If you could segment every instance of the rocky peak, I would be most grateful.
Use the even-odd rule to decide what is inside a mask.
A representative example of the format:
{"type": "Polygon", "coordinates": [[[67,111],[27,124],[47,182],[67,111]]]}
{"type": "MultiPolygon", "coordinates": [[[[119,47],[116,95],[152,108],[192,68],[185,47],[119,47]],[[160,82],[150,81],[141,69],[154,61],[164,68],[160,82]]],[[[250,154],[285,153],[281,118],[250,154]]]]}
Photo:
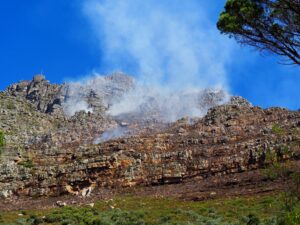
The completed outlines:
{"type": "Polygon", "coordinates": [[[240,96],[233,96],[230,98],[230,102],[226,103],[229,105],[233,105],[245,107],[253,107],[253,106],[249,101],[244,98],[240,96]]]}
{"type": "Polygon", "coordinates": [[[45,79],[44,75],[39,74],[33,77],[32,81],[22,81],[18,83],[9,86],[6,90],[7,93],[13,96],[19,97],[27,100],[33,104],[38,110],[44,113],[51,113],[55,112],[62,113],[62,111],[59,106],[63,98],[61,94],[61,90],[63,85],[52,84],[47,80],[45,79]]]}
{"type": "Polygon", "coordinates": [[[46,81],[45,78],[45,76],[41,74],[39,74],[33,77],[33,82],[36,83],[40,83],[44,81],[46,81]]]}
{"type": "MultiPolygon", "coordinates": [[[[245,115],[254,110],[253,108],[254,108],[250,102],[243,98],[239,96],[232,96],[228,102],[224,104],[210,108],[204,118],[206,124],[226,124],[231,120],[241,115],[245,115]]],[[[261,110],[258,106],[256,109],[261,110]]]]}

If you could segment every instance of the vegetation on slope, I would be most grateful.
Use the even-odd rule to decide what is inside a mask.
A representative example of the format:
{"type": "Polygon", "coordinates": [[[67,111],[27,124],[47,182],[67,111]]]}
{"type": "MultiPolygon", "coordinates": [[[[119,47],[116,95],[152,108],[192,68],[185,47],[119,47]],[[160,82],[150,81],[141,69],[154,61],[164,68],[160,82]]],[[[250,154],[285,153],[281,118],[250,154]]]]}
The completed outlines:
{"type": "Polygon", "coordinates": [[[295,205],[291,211],[286,211],[282,193],[267,196],[241,197],[229,199],[213,200],[202,202],[184,201],[165,198],[152,198],[146,197],[142,198],[130,196],[125,197],[121,197],[105,202],[104,201],[96,203],[94,207],[89,206],[79,207],[66,207],[42,211],[20,211],[16,212],[0,213],[2,224],[67,224],[74,225],[80,224],[95,225],[99,224],[138,225],[147,224],[151,225],[162,224],[208,224],[212,225],[231,224],[241,224],[254,225],[258,224],[289,225],[300,224],[300,204],[295,205]]]}
{"type": "Polygon", "coordinates": [[[0,132],[0,156],[6,143],[5,140],[5,135],[3,131],[1,129],[0,132]]]}

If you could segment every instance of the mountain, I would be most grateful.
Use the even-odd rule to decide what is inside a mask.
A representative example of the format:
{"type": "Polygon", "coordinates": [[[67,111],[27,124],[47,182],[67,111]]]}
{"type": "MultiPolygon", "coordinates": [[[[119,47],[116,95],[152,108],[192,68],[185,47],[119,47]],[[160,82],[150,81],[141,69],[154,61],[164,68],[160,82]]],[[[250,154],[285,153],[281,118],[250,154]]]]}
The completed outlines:
{"type": "MultiPolygon", "coordinates": [[[[5,146],[2,146],[0,165],[0,197],[7,199],[49,196],[60,196],[65,194],[86,196],[91,194],[108,193],[112,190],[130,190],[134,187],[142,187],[151,192],[153,186],[157,190],[168,185],[171,194],[191,198],[212,197],[211,190],[241,187],[254,191],[264,191],[281,187],[256,172],[270,163],[270,156],[275,156],[280,161],[289,160],[297,165],[300,158],[300,112],[277,108],[263,109],[252,105],[246,100],[240,97],[229,97],[223,90],[204,90],[193,92],[176,92],[176,105],[181,102],[181,107],[171,110],[176,111],[175,120],[166,119],[164,112],[171,109],[165,107],[165,99],[156,93],[135,92],[140,88],[133,78],[121,73],[116,73],[105,77],[97,77],[81,83],[75,82],[59,85],[51,84],[41,75],[37,75],[30,81],[23,81],[10,86],[0,94],[0,129],[5,138],[5,146]],[[189,105],[199,113],[194,117],[179,117],[186,114],[182,110],[189,105]],[[129,109],[120,108],[129,100],[136,99],[135,105],[129,109]],[[142,101],[132,97],[134,93],[142,93],[144,97],[142,101]],[[117,108],[121,113],[115,113],[117,108]]],[[[168,98],[175,98],[173,92],[168,98]]]]}

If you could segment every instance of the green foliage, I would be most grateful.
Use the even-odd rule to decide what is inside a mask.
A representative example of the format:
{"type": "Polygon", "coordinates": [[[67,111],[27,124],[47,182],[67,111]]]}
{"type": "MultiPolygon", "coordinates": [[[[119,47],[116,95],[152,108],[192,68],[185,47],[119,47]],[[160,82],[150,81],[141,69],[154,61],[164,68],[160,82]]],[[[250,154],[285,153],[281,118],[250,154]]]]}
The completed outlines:
{"type": "Polygon", "coordinates": [[[46,216],[44,220],[45,223],[49,223],[72,224],[92,224],[102,224],[101,218],[99,218],[100,213],[95,210],[91,208],[82,208],[64,207],[64,208],[57,210],[56,210],[52,213],[46,216]]]}
{"type": "Polygon", "coordinates": [[[274,124],[272,127],[272,132],[279,135],[283,135],[285,132],[283,128],[278,124],[274,124]]]}
{"type": "Polygon", "coordinates": [[[267,178],[271,180],[275,180],[279,178],[284,179],[289,179],[292,173],[291,170],[289,163],[289,162],[280,163],[280,162],[274,160],[269,164],[266,167],[262,172],[266,177],[267,178]]]}
{"type": "Polygon", "coordinates": [[[295,208],[291,211],[285,212],[280,215],[277,217],[277,221],[276,225],[299,225],[300,223],[300,207],[296,207],[298,208],[295,208]]]}
{"type": "Polygon", "coordinates": [[[284,210],[292,211],[295,206],[300,202],[300,175],[299,166],[296,165],[289,161],[282,161],[282,156],[290,153],[288,147],[281,146],[275,153],[275,151],[271,152],[269,149],[266,153],[265,163],[266,167],[262,172],[269,180],[281,179],[284,185],[284,192],[282,196],[282,199],[284,203],[284,210]]]}
{"type": "Polygon", "coordinates": [[[90,225],[99,224],[103,225],[107,224],[112,225],[133,225],[156,224],[183,224],[181,223],[177,223],[174,213],[176,213],[176,216],[180,216],[189,218],[186,224],[204,224],[219,225],[224,224],[221,217],[211,212],[210,216],[206,217],[199,214],[194,211],[190,211],[178,210],[175,212],[174,211],[164,215],[159,216],[156,221],[149,222],[149,216],[146,210],[140,211],[130,211],[118,209],[110,211],[104,213],[93,208],[81,208],[81,209],[70,207],[65,207],[54,212],[46,216],[44,220],[45,223],[75,224],[85,224],[90,225]]]}
{"type": "Polygon", "coordinates": [[[11,101],[10,100],[7,104],[7,109],[12,110],[16,109],[16,108],[15,104],[11,101]]]}
{"type": "Polygon", "coordinates": [[[272,151],[269,149],[267,149],[265,155],[265,164],[270,165],[274,164],[278,162],[277,158],[277,154],[273,151],[272,151]]]}
{"type": "Polygon", "coordinates": [[[287,197],[289,201],[289,203],[287,206],[287,207],[289,210],[297,204],[300,203],[300,171],[295,171],[291,173],[290,172],[289,177],[291,178],[291,182],[290,180],[288,187],[286,191],[287,197]]]}
{"type": "Polygon", "coordinates": [[[224,11],[220,15],[217,25],[218,29],[223,33],[235,38],[240,43],[252,46],[262,51],[268,51],[285,57],[288,59],[294,64],[300,65],[300,43],[299,39],[300,33],[299,29],[300,23],[300,18],[299,14],[300,10],[300,2],[293,0],[227,0],[224,11]]]}
{"type": "Polygon", "coordinates": [[[145,197],[144,198],[128,197],[119,198],[109,202],[97,202],[94,207],[65,207],[47,210],[8,212],[0,212],[3,222],[0,224],[22,224],[27,225],[40,224],[91,225],[161,225],[159,224],[168,225],[181,225],[185,224],[190,225],[254,225],[282,225],[299,224],[294,221],[298,222],[300,207],[299,203],[290,211],[283,211],[282,207],[284,203],[281,198],[281,194],[277,194],[268,196],[258,196],[211,200],[203,202],[186,201],[182,201],[174,199],[157,199],[145,197]],[[115,210],[108,207],[111,204],[116,205],[115,210]],[[18,213],[23,213],[23,216],[16,219],[18,213]]]}
{"type": "Polygon", "coordinates": [[[0,148],[5,146],[6,142],[5,141],[5,136],[4,132],[0,130],[0,148]]]}
{"type": "Polygon", "coordinates": [[[278,173],[276,171],[278,170],[274,169],[274,167],[269,167],[267,168],[262,171],[263,173],[266,178],[273,181],[277,179],[278,177],[278,173]]]}
{"type": "Polygon", "coordinates": [[[0,156],[3,151],[3,149],[5,146],[6,145],[5,136],[4,132],[0,130],[0,156]]]}
{"type": "Polygon", "coordinates": [[[290,176],[292,177],[293,181],[298,189],[300,188],[300,171],[297,171],[293,172],[290,176]]]}
{"type": "Polygon", "coordinates": [[[27,218],[21,218],[17,220],[16,219],[16,224],[21,225],[39,225],[43,224],[43,220],[37,216],[33,214],[34,215],[30,215],[30,217],[26,219],[27,218]]]}
{"type": "Polygon", "coordinates": [[[32,160],[31,159],[27,159],[27,160],[21,162],[18,164],[27,168],[33,168],[34,166],[34,164],[32,160]]]}
{"type": "Polygon", "coordinates": [[[249,214],[247,217],[247,225],[260,225],[261,224],[259,218],[252,214],[249,214]]]}

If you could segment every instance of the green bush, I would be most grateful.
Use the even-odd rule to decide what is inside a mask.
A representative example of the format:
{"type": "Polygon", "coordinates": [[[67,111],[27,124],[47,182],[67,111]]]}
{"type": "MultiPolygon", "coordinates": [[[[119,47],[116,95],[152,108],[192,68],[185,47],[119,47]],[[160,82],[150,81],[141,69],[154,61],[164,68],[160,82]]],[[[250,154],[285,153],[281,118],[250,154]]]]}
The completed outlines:
{"type": "Polygon", "coordinates": [[[0,147],[4,147],[5,145],[5,136],[4,132],[0,130],[0,147]]]}
{"type": "Polygon", "coordinates": [[[10,100],[7,104],[7,109],[12,110],[16,109],[16,108],[15,104],[11,101],[10,100]]]}
{"type": "Polygon", "coordinates": [[[0,130],[0,156],[3,151],[3,149],[5,146],[6,145],[5,136],[4,132],[0,130]]]}
{"type": "Polygon", "coordinates": [[[283,128],[278,124],[274,124],[272,127],[272,132],[278,135],[283,135],[285,132],[283,128]]]}
{"type": "Polygon", "coordinates": [[[46,216],[44,220],[45,223],[56,223],[72,225],[78,224],[95,225],[109,225],[114,224],[119,225],[141,225],[146,224],[144,220],[144,213],[136,212],[130,212],[119,210],[114,210],[110,212],[103,213],[93,208],[83,208],[65,207],[54,212],[46,216]]]}
{"type": "Polygon", "coordinates": [[[30,159],[25,160],[27,161],[23,161],[18,164],[27,168],[33,168],[34,166],[34,164],[32,160],[30,159]]]}
{"type": "Polygon", "coordinates": [[[71,225],[75,224],[90,225],[139,225],[154,224],[152,225],[168,224],[172,225],[179,224],[184,224],[177,220],[180,218],[188,216],[189,222],[186,221],[186,224],[200,224],[217,225],[230,224],[228,223],[224,223],[222,216],[217,216],[215,210],[207,210],[208,216],[203,216],[196,212],[191,210],[190,211],[180,210],[176,212],[167,212],[163,215],[157,216],[156,220],[149,223],[149,215],[146,211],[142,210],[134,211],[130,211],[118,209],[107,211],[101,211],[95,208],[85,208],[65,207],[56,210],[46,216],[43,220],[44,224],[65,224],[71,225]]]}
{"type": "Polygon", "coordinates": [[[282,198],[276,194],[268,197],[242,198],[216,201],[202,202],[178,202],[175,200],[164,200],[144,199],[139,203],[140,199],[134,198],[116,199],[114,202],[118,208],[112,209],[104,202],[96,203],[94,207],[83,207],[69,206],[43,211],[27,211],[22,218],[15,219],[3,224],[16,224],[25,225],[43,224],[72,225],[180,225],[184,224],[189,225],[195,224],[196,225],[294,225],[299,224],[300,204],[298,203],[289,211],[283,208],[284,203],[282,198]]]}
{"type": "Polygon", "coordinates": [[[254,215],[253,214],[249,214],[247,217],[247,225],[260,225],[260,221],[259,218],[258,218],[254,215]]]}
{"type": "Polygon", "coordinates": [[[35,215],[30,215],[30,217],[26,219],[27,218],[21,218],[16,220],[16,224],[21,225],[38,225],[43,224],[43,220],[42,219],[35,215]]]}
{"type": "Polygon", "coordinates": [[[284,183],[284,191],[282,196],[284,205],[284,211],[292,211],[295,205],[297,205],[300,201],[300,173],[299,168],[293,166],[292,162],[286,161],[282,161],[282,156],[288,154],[289,154],[289,148],[286,146],[282,146],[276,151],[278,152],[267,150],[265,159],[266,167],[262,170],[262,174],[268,179],[271,180],[282,179],[284,183]]]}
{"type": "Polygon", "coordinates": [[[300,207],[296,208],[295,207],[292,211],[288,212],[285,213],[279,216],[278,216],[277,220],[277,224],[275,225],[299,225],[300,223],[300,207]]]}

